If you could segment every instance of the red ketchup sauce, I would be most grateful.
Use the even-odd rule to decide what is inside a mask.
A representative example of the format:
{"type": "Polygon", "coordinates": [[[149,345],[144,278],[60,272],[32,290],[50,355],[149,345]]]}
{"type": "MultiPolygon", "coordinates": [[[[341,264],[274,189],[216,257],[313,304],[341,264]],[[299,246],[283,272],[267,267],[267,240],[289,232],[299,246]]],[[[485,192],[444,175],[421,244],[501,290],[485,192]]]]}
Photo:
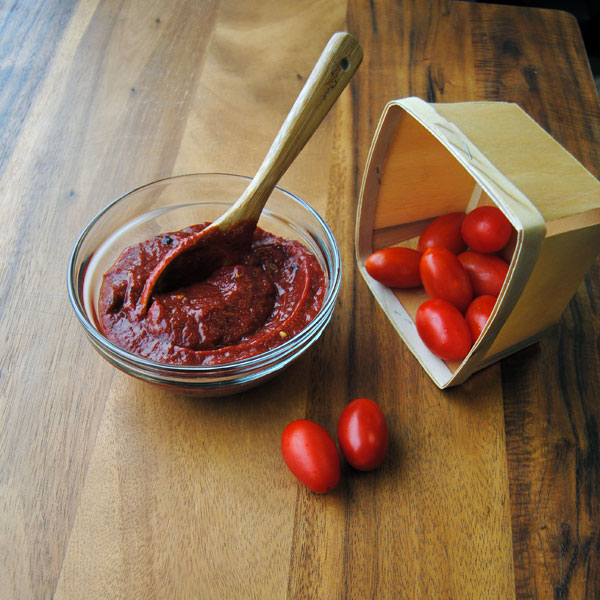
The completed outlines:
{"type": "Polygon", "coordinates": [[[203,365],[224,363],[253,356],[278,346],[302,330],[320,310],[325,292],[325,275],[315,256],[299,242],[285,239],[257,228],[249,252],[235,265],[219,268],[203,281],[151,296],[147,311],[141,309],[139,301],[146,280],[163,257],[185,239],[206,227],[208,222],[154,237],[125,249],[104,276],[98,302],[100,331],[111,341],[122,348],[139,355],[156,361],[174,364],[203,365]]]}

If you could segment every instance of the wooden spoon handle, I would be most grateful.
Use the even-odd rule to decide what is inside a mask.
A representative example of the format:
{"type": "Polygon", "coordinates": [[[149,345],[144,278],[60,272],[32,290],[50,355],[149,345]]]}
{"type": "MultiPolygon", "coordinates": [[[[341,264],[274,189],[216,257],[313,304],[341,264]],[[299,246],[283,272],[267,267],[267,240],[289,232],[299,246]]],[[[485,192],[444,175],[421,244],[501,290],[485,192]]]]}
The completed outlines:
{"type": "Polygon", "coordinates": [[[360,44],[350,33],[338,32],[332,36],[291,109],[261,166],[255,176],[237,202],[214,224],[222,229],[227,229],[234,224],[244,220],[256,222],[267,200],[275,186],[310,138],[352,77],[363,57],[363,50],[360,44]]]}

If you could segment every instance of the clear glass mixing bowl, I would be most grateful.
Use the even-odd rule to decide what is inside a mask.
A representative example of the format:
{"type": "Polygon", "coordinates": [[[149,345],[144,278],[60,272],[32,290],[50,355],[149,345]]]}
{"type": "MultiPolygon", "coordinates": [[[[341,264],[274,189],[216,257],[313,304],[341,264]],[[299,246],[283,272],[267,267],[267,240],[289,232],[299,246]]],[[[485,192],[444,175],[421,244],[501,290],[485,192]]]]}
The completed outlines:
{"type": "Polygon", "coordinates": [[[146,240],[159,233],[177,230],[192,224],[216,220],[241,194],[249,182],[248,178],[239,175],[206,173],[180,176],[160,180],[141,187],[115,200],[94,217],[80,235],[73,249],[68,266],[68,293],[74,312],[95,349],[114,366],[132,376],[153,384],[202,396],[218,396],[235,393],[253,387],[277,374],[309,348],[319,337],[331,319],[341,282],[341,260],[336,240],[324,220],[303,200],[280,188],[276,188],[269,199],[259,221],[260,227],[279,236],[300,241],[316,255],[326,276],[326,292],[321,310],[303,330],[276,348],[246,359],[215,365],[192,366],[168,364],[150,360],[124,350],[110,342],[97,328],[97,302],[103,275],[126,246],[146,240]]]}

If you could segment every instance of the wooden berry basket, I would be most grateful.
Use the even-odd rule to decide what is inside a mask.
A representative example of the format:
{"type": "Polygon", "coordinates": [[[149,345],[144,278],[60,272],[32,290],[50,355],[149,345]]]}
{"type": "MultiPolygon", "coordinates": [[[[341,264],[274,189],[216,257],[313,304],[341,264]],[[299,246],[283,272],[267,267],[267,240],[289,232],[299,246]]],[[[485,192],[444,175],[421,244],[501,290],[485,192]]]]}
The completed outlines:
{"type": "Polygon", "coordinates": [[[367,160],[359,200],[356,233],[356,252],[359,269],[372,292],[396,330],[437,385],[442,388],[462,383],[474,372],[539,339],[557,322],[573,294],[600,251],[600,182],[515,104],[500,102],[470,102],[447,104],[429,104],[417,98],[406,98],[388,102],[377,127],[367,160]],[[494,310],[482,334],[464,360],[459,363],[445,362],[433,355],[419,338],[414,321],[417,308],[427,297],[423,290],[392,290],[373,280],[365,271],[365,260],[374,251],[394,244],[415,247],[417,238],[433,218],[452,211],[468,211],[481,204],[494,204],[502,210],[514,227],[509,271],[494,310]]]}

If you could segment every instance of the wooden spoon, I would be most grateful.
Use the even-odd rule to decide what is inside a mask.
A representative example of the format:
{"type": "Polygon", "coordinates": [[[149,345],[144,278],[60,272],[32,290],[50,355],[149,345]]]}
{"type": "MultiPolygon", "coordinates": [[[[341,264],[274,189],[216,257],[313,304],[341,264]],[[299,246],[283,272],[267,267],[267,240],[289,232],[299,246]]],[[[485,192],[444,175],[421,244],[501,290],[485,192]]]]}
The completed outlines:
{"type": "Polygon", "coordinates": [[[219,267],[234,264],[249,250],[255,227],[264,206],[275,186],[310,138],[352,77],[363,57],[362,47],[352,35],[339,31],[332,36],[295,102],[257,173],[241,196],[222,216],[200,232],[185,239],[175,248],[164,256],[147,279],[137,306],[144,312],[149,304],[152,294],[171,290],[203,279],[219,267]]]}

